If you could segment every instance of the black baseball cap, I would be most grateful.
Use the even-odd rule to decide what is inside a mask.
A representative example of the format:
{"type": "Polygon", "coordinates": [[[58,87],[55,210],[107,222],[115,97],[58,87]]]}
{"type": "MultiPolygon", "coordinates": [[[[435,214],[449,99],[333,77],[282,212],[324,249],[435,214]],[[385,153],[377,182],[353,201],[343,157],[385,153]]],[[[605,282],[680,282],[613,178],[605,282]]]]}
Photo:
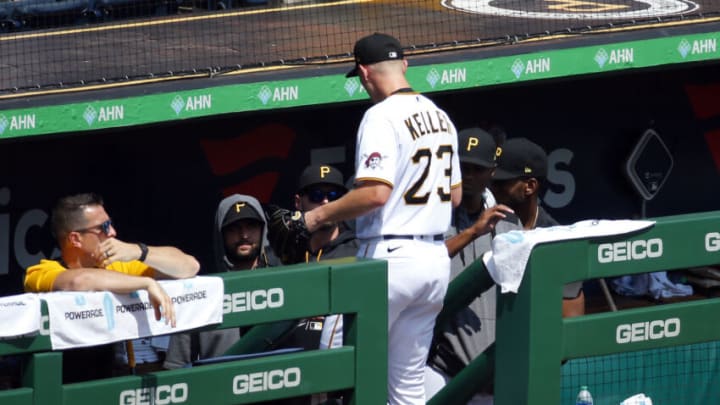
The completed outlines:
{"type": "Polygon", "coordinates": [[[546,177],[548,164],[546,152],[540,146],[525,138],[511,138],[504,143],[502,149],[502,153],[498,161],[498,166],[495,173],[494,180],[506,180],[531,177],[540,178],[546,177]]]}
{"type": "Polygon", "coordinates": [[[255,220],[261,222],[265,222],[264,217],[260,215],[252,205],[244,201],[240,200],[233,205],[232,205],[226,214],[224,218],[222,223],[222,227],[224,227],[243,219],[250,219],[255,220]]]}
{"type": "Polygon", "coordinates": [[[389,35],[380,33],[376,33],[359,39],[354,46],[355,67],[351,71],[346,74],[346,77],[358,76],[358,65],[367,65],[389,60],[400,60],[404,58],[404,53],[400,43],[397,39],[389,35]]]}
{"type": "Polygon", "coordinates": [[[343,179],[342,173],[335,167],[325,164],[315,164],[306,167],[299,178],[298,191],[304,190],[311,186],[315,185],[324,184],[336,186],[347,192],[343,179]]]}
{"type": "Polygon", "coordinates": [[[497,166],[497,160],[501,151],[492,135],[480,128],[469,128],[461,130],[458,134],[459,148],[459,159],[461,162],[475,164],[487,168],[493,168],[497,166]]]}

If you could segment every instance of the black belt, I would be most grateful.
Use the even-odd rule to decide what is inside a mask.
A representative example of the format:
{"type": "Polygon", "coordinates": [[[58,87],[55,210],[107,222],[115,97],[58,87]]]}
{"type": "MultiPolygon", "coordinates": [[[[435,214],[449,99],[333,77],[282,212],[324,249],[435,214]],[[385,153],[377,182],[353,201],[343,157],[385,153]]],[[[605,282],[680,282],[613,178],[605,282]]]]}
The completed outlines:
{"type": "MultiPolygon", "coordinates": [[[[424,235],[420,235],[416,236],[412,235],[396,235],[391,234],[387,235],[383,235],[382,238],[383,240],[400,239],[405,239],[410,240],[417,239],[421,239],[425,236],[424,235]]],[[[436,234],[434,235],[426,235],[429,237],[431,236],[433,241],[441,241],[445,240],[443,234],[436,234]]]]}

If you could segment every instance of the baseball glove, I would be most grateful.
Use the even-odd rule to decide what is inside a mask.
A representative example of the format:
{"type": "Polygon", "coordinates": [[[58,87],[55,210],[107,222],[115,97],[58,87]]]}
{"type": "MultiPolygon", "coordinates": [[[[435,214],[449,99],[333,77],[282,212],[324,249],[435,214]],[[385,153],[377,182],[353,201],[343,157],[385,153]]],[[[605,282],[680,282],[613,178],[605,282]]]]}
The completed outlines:
{"type": "Polygon", "coordinates": [[[272,248],[283,264],[292,264],[305,261],[304,255],[308,247],[310,236],[305,224],[303,212],[297,211],[292,211],[275,206],[269,206],[266,210],[266,214],[268,222],[268,240],[272,248]]]}

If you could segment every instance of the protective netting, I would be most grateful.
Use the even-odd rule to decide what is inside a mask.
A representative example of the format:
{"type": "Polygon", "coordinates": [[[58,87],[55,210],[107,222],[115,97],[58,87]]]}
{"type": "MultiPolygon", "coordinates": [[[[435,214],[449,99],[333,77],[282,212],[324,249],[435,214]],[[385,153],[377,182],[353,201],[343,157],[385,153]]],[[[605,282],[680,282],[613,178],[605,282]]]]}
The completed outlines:
{"type": "Polygon", "coordinates": [[[355,39],[373,32],[385,32],[398,37],[405,46],[419,51],[452,48],[461,46],[511,43],[523,38],[573,33],[580,35],[612,26],[641,24],[666,20],[692,20],[720,9],[720,0],[707,0],[702,4],[684,0],[363,0],[22,0],[14,1],[0,0],[0,89],[3,93],[39,88],[78,85],[112,81],[193,74],[207,75],[260,66],[341,61],[349,58],[355,39]]]}
{"type": "Polygon", "coordinates": [[[718,358],[720,346],[717,341],[699,344],[678,346],[665,348],[570,360],[562,368],[562,404],[573,404],[581,386],[587,386],[593,397],[595,404],[618,404],[634,395],[643,394],[651,399],[653,405],[675,404],[692,405],[720,403],[720,363],[718,358]]]}

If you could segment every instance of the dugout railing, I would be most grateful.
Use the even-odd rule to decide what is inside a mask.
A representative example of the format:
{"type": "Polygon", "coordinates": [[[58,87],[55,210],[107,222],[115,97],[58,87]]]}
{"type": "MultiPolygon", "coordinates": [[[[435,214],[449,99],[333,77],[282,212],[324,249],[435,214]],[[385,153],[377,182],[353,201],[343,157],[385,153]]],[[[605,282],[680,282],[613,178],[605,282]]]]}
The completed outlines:
{"type": "Polygon", "coordinates": [[[283,304],[250,311],[225,313],[222,323],[204,329],[220,329],[252,325],[267,325],[274,322],[334,313],[345,313],[344,347],[330,350],[313,350],[137,375],[124,376],[71,384],[62,384],[62,351],[52,351],[49,337],[42,333],[32,337],[0,341],[0,355],[22,355],[27,358],[22,373],[22,387],[0,392],[0,401],[3,405],[118,404],[246,404],[324,392],[343,391],[346,404],[383,404],[386,399],[387,365],[387,269],[385,261],[346,259],[319,264],[281,267],[263,271],[223,273],[226,302],[235,294],[246,294],[258,290],[283,289],[283,304]]]}
{"type": "MultiPolygon", "coordinates": [[[[495,369],[495,405],[540,405],[573,403],[574,397],[561,399],[561,364],[567,360],[634,352],[642,353],[720,340],[720,324],[716,321],[720,308],[720,299],[712,298],[600,313],[565,319],[561,317],[562,288],[566,283],[627,275],[714,265],[720,263],[720,211],[654,218],[656,223],[652,228],[628,235],[547,243],[539,245],[532,251],[518,294],[498,294],[497,307],[496,343],[455,378],[428,403],[434,405],[462,404],[473,393],[478,381],[486,381],[495,369]]],[[[476,292],[490,288],[492,282],[482,263],[474,263],[463,272],[461,281],[451,283],[445,309],[449,311],[469,301],[468,291],[461,286],[470,286],[476,292]]],[[[709,402],[710,396],[706,388],[677,394],[681,402],[663,401],[656,397],[654,403],[717,403],[718,397],[709,402]]],[[[650,370],[645,370],[646,381],[633,381],[634,392],[650,392],[664,381],[650,370]]],[[[595,404],[619,404],[618,395],[596,395],[595,404]]],[[[710,386],[717,380],[718,367],[715,363],[707,372],[713,374],[710,386]]],[[[674,359],[664,367],[670,368],[683,359],[674,359]]],[[[711,346],[709,356],[715,358],[716,346],[711,346]]],[[[603,379],[586,376],[579,379],[599,381],[603,379]]],[[[619,384],[605,389],[626,389],[619,384]]],[[[682,391],[688,388],[680,386],[671,389],[682,391]]],[[[444,311],[439,320],[450,315],[444,311]]]]}

